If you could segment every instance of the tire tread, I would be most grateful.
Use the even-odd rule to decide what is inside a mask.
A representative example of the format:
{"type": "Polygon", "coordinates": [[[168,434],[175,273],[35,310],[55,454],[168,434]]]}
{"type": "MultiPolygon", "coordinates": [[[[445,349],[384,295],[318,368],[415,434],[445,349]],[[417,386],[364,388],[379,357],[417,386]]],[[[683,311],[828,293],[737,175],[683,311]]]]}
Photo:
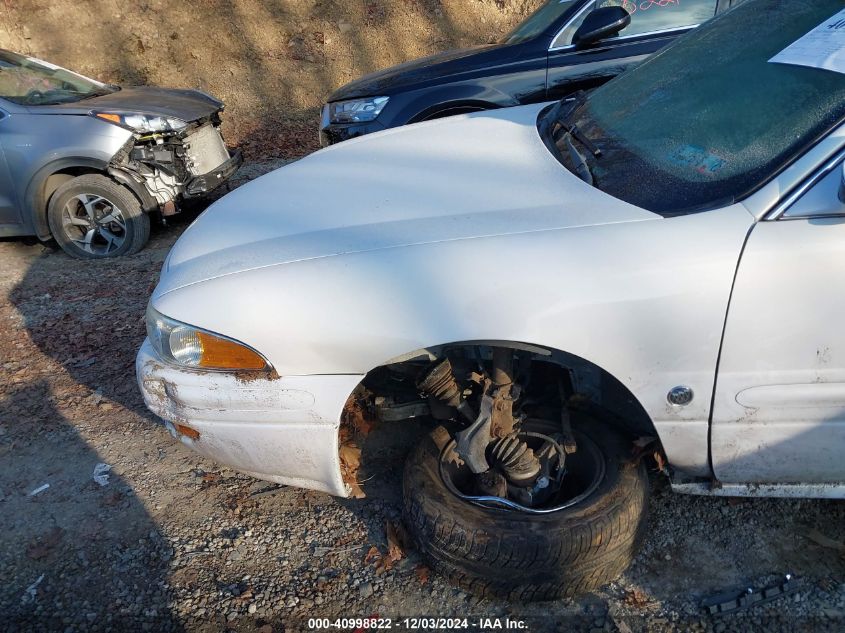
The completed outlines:
{"type": "Polygon", "coordinates": [[[617,453],[618,465],[616,479],[598,500],[586,499],[587,512],[567,517],[562,510],[559,522],[545,522],[543,530],[533,528],[525,521],[513,521],[497,512],[476,508],[472,511],[461,511],[466,505],[446,490],[432,466],[437,454],[424,441],[406,463],[404,517],[418,547],[434,569],[474,594],[529,600],[542,600],[572,597],[595,589],[618,577],[631,562],[644,535],[648,488],[645,466],[630,459],[624,451],[617,453]]]}

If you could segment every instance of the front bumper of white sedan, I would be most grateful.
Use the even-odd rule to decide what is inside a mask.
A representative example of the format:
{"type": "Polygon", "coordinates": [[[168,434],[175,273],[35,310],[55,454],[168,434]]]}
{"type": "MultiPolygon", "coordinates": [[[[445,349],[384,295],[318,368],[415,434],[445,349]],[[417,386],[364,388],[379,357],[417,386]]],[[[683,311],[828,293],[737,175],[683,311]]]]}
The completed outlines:
{"type": "Polygon", "coordinates": [[[359,375],[333,375],[287,376],[273,379],[250,376],[246,378],[229,373],[181,369],[165,363],[157,355],[147,339],[139,350],[136,360],[137,379],[147,407],[164,420],[171,433],[189,447],[214,460],[259,478],[287,485],[324,491],[339,496],[349,496],[340,471],[338,433],[342,410],[349,396],[363,377],[359,375]]]}

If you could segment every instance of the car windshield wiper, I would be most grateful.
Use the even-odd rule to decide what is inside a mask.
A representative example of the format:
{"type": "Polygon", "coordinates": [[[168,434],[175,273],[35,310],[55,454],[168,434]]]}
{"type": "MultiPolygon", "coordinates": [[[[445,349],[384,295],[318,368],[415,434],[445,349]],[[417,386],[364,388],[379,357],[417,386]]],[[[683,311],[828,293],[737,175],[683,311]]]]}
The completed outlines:
{"type": "Polygon", "coordinates": [[[105,90],[99,89],[101,90],[95,90],[85,93],[80,96],[80,100],[84,100],[88,99],[107,95],[112,93],[105,90]]]}
{"type": "Polygon", "coordinates": [[[572,141],[573,138],[580,140],[568,131],[560,140],[564,142],[574,164],[577,175],[588,184],[593,185],[594,181],[593,175],[585,156],[580,153],[575,147],[572,141]]]}
{"type": "Polygon", "coordinates": [[[556,143],[567,134],[576,140],[588,150],[594,157],[598,158],[602,156],[601,150],[593,144],[591,140],[582,133],[575,124],[568,125],[561,123],[559,128],[556,129],[553,135],[554,140],[556,143]]]}
{"type": "Polygon", "coordinates": [[[573,140],[577,141],[591,154],[596,158],[601,157],[602,153],[600,149],[595,146],[590,139],[583,134],[574,123],[569,122],[570,117],[584,102],[587,94],[583,91],[579,91],[572,96],[559,101],[551,108],[543,119],[540,131],[543,136],[551,141],[550,146],[554,145],[559,151],[566,150],[574,164],[576,174],[586,182],[593,185],[594,179],[587,159],[574,145],[573,140]]]}

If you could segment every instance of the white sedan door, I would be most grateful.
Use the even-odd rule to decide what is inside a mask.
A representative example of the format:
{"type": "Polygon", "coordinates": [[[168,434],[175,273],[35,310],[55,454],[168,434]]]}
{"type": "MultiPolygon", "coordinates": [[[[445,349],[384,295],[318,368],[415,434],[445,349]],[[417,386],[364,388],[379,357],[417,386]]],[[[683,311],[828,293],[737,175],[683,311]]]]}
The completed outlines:
{"type": "Polygon", "coordinates": [[[811,186],[790,206],[779,209],[769,219],[759,222],[750,233],[739,265],[726,322],[715,393],[711,431],[711,451],[714,474],[722,483],[845,483],[845,279],[845,203],[841,202],[842,163],[831,162],[813,178],[811,186]]]}

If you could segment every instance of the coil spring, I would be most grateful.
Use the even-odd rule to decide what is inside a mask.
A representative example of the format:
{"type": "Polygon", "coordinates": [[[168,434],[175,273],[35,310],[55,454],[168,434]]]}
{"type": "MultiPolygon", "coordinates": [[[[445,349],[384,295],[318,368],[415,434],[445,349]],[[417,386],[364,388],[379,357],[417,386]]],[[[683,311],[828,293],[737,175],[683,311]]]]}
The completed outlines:
{"type": "Polygon", "coordinates": [[[508,480],[516,484],[527,482],[533,479],[539,474],[541,466],[532,449],[516,434],[512,434],[494,441],[490,449],[490,460],[503,471],[508,480]]]}

